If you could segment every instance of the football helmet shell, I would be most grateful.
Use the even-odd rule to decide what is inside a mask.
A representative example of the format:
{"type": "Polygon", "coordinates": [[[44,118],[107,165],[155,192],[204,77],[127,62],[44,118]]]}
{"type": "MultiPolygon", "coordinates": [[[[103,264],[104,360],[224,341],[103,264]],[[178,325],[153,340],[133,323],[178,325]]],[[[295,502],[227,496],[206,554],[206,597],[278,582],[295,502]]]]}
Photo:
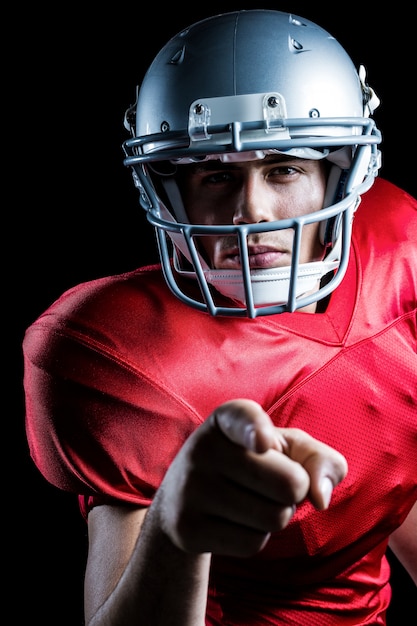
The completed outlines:
{"type": "Polygon", "coordinates": [[[133,136],[124,142],[125,164],[130,167],[149,221],[155,227],[164,275],[171,290],[187,304],[215,315],[257,316],[296,310],[329,295],[340,283],[346,270],[350,245],[352,220],[362,194],[370,188],[379,169],[381,135],[370,115],[380,102],[367,83],[364,67],[357,71],[345,50],[327,31],[309,20],[287,13],[271,10],[249,10],[220,14],[195,23],[172,38],[155,57],[138,90],[136,102],[126,111],[125,124],[133,136]],[[175,170],[180,164],[213,158],[225,161],[262,158],[273,151],[303,158],[327,159],[331,165],[323,210],[296,218],[265,223],[223,226],[190,224],[175,179],[175,170]],[[263,270],[249,269],[247,238],[252,233],[283,229],[295,230],[291,266],[263,270]],[[208,266],[198,249],[197,239],[205,235],[231,235],[238,239],[242,270],[219,270],[208,266]],[[322,261],[302,264],[298,263],[303,225],[320,221],[320,236],[326,252],[322,261]],[[200,296],[191,296],[181,287],[183,276],[196,279],[200,296]],[[325,275],[325,284],[310,293],[325,275]],[[219,292],[229,300],[218,301],[219,292]]]}

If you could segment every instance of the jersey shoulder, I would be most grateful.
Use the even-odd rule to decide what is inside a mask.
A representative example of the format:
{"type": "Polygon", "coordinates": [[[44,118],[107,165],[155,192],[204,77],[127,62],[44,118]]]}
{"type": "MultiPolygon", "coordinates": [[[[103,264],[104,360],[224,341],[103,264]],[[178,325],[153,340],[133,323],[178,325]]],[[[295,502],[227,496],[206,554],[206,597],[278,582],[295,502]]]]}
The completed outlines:
{"type": "Polygon", "coordinates": [[[90,343],[94,341],[112,348],[122,345],[133,328],[138,328],[152,324],[157,325],[157,319],[166,299],[174,299],[167,288],[159,265],[140,267],[130,272],[96,279],[78,284],[67,290],[46,309],[26,330],[23,342],[23,349],[26,356],[35,360],[59,345],[70,337],[75,341],[80,342],[87,338],[90,343]]]}

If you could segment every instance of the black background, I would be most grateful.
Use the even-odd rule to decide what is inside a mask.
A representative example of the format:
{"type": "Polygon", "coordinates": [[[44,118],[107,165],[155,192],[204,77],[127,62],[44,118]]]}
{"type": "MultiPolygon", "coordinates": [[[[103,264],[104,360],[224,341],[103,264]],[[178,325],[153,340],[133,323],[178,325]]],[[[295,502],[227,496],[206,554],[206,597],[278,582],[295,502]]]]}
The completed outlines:
{"type": "MultiPolygon", "coordinates": [[[[135,99],[135,90],[151,60],[168,38],[190,23],[216,13],[245,8],[272,8],[292,12],[317,22],[335,36],[349,52],[357,66],[363,62],[368,72],[368,79],[383,103],[374,115],[384,135],[382,175],[416,196],[414,147],[416,140],[416,109],[413,104],[416,54],[411,17],[401,3],[386,11],[366,2],[334,3],[330,10],[320,2],[276,2],[255,3],[197,3],[185,9],[185,4],[133,3],[59,3],[18,8],[3,21],[10,40],[4,58],[4,80],[11,82],[3,92],[3,158],[12,169],[2,180],[8,192],[4,204],[3,239],[5,275],[3,296],[5,345],[9,345],[9,329],[11,324],[11,359],[6,361],[6,398],[10,388],[12,397],[5,405],[5,424],[11,424],[12,446],[7,431],[4,446],[6,496],[3,516],[11,527],[5,534],[7,584],[14,596],[15,621],[55,626],[82,625],[82,582],[86,545],[86,530],[74,497],[50,486],[38,473],[29,457],[24,431],[21,344],[25,328],[65,289],[87,279],[128,270],[156,259],[153,234],[144,217],[129,173],[123,165],[121,143],[127,136],[122,124],[125,110],[135,99]]],[[[394,560],[395,587],[389,625],[407,626],[407,616],[415,610],[416,590],[394,560]]]]}

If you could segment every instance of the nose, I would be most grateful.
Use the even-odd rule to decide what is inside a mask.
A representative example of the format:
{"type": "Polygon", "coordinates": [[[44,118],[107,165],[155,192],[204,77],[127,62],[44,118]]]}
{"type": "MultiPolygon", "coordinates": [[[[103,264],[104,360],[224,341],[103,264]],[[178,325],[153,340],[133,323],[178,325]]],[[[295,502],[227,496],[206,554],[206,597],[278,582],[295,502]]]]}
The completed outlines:
{"type": "Polygon", "coordinates": [[[262,176],[259,172],[251,172],[244,179],[236,199],[236,203],[234,208],[233,221],[233,225],[246,224],[250,224],[271,221],[273,220],[273,207],[267,185],[262,176]]]}

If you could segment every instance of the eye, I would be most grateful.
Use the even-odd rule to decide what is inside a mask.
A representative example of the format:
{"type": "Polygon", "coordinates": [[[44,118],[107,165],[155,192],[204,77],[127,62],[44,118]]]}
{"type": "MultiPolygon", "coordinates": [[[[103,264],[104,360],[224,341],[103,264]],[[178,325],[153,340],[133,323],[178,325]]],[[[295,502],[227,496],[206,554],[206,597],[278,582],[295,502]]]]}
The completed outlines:
{"type": "Polygon", "coordinates": [[[268,176],[273,177],[283,177],[292,176],[299,173],[299,171],[296,167],[289,165],[284,164],[280,164],[271,168],[268,172],[268,176]]]}
{"type": "Polygon", "coordinates": [[[232,172],[223,170],[219,171],[207,173],[203,176],[203,181],[207,184],[220,184],[229,182],[234,179],[232,172]]]}

